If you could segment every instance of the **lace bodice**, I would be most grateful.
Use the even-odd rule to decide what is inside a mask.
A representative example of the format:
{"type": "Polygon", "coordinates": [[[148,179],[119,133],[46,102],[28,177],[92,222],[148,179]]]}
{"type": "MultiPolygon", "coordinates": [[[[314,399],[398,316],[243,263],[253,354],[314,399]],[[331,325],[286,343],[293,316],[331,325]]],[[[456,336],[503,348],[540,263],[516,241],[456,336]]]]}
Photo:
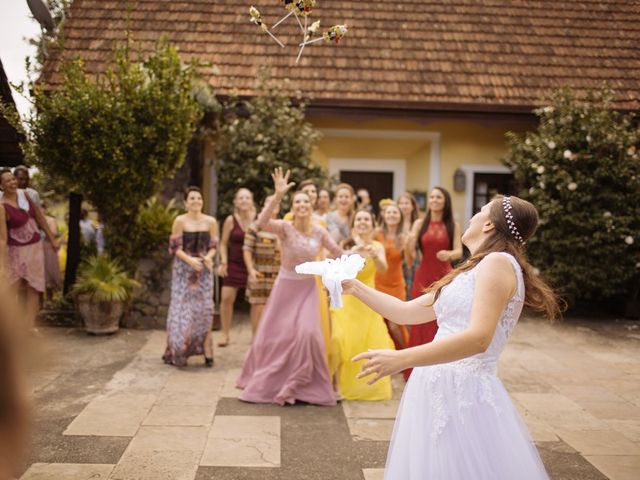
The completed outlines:
{"type": "Polygon", "coordinates": [[[281,265],[283,269],[294,273],[294,269],[296,265],[309,261],[315,261],[323,247],[327,249],[332,256],[336,257],[342,254],[342,250],[338,246],[330,237],[327,230],[317,225],[312,225],[310,234],[305,234],[297,230],[291,222],[283,220],[274,220],[271,217],[276,205],[273,198],[265,205],[256,222],[263,230],[274,233],[280,238],[281,258],[281,265]]]}
{"type": "MultiPolygon", "coordinates": [[[[460,274],[448,285],[442,289],[440,296],[434,305],[435,312],[439,329],[434,341],[463,330],[469,325],[475,289],[476,267],[460,274]]],[[[517,279],[517,285],[516,292],[510,300],[502,313],[490,346],[485,352],[460,361],[455,363],[467,364],[473,369],[478,368],[495,372],[499,356],[506,344],[519,318],[523,307],[524,297],[524,283],[521,268],[513,256],[503,252],[498,253],[509,259],[514,269],[517,279]]]]}

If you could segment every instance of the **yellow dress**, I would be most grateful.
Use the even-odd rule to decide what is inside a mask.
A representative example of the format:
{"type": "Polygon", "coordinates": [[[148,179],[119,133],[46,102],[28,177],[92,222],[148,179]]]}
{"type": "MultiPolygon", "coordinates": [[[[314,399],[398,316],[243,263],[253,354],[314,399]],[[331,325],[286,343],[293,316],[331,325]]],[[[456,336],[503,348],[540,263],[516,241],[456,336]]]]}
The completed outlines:
{"type": "MultiPolygon", "coordinates": [[[[337,371],[340,390],[344,398],[348,400],[384,400],[391,399],[392,395],[391,381],[389,376],[381,379],[371,386],[366,383],[370,378],[357,379],[356,375],[360,372],[363,361],[357,362],[351,362],[352,357],[369,349],[396,349],[382,317],[352,295],[343,295],[343,308],[331,308],[332,327],[332,340],[333,348],[337,349],[336,356],[337,362],[332,364],[332,374],[337,371]]],[[[375,276],[376,270],[373,260],[367,259],[364,267],[357,276],[358,280],[373,288],[375,284],[375,276]]]]}

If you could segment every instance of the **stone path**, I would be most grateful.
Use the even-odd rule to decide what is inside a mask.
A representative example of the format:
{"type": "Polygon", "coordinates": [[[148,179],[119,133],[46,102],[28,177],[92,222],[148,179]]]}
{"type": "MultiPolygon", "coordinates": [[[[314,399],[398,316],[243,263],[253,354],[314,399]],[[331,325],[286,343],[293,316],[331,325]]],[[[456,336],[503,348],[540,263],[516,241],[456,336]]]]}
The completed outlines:
{"type": "MultiPolygon", "coordinates": [[[[337,407],[251,405],[238,401],[234,383],[250,340],[247,318],[239,318],[230,348],[217,349],[214,369],[203,368],[201,358],[195,358],[186,369],[164,366],[160,359],[164,345],[164,332],[124,330],[111,337],[92,337],[73,329],[46,329],[37,357],[43,360],[32,367],[32,382],[36,406],[33,447],[23,480],[77,479],[144,480],[337,479],[382,480],[387,447],[403,383],[400,377],[394,379],[394,399],[387,402],[345,402],[337,407]]],[[[584,480],[609,478],[619,480],[640,478],[640,330],[632,323],[606,323],[568,322],[552,326],[530,319],[521,323],[501,360],[500,375],[526,421],[552,478],[584,480]]]]}

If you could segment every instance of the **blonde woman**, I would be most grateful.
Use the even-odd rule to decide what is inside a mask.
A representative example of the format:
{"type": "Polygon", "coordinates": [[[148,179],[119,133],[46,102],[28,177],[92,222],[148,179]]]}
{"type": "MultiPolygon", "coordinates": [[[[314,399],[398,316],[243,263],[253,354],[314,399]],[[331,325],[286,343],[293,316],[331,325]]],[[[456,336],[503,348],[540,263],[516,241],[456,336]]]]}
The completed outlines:
{"type": "Polygon", "coordinates": [[[223,339],[218,343],[218,347],[226,347],[230,341],[230,330],[235,302],[238,289],[246,287],[248,274],[244,261],[243,252],[244,239],[245,233],[250,225],[254,221],[256,212],[254,205],[252,192],[245,188],[239,188],[234,197],[234,212],[224,220],[220,243],[220,261],[218,269],[218,274],[222,279],[220,310],[222,333],[223,339]]]}
{"type": "Polygon", "coordinates": [[[337,244],[347,239],[350,235],[350,227],[352,219],[356,197],[355,192],[352,186],[345,183],[341,183],[336,187],[335,194],[335,210],[326,215],[327,228],[331,236],[337,244]]]}

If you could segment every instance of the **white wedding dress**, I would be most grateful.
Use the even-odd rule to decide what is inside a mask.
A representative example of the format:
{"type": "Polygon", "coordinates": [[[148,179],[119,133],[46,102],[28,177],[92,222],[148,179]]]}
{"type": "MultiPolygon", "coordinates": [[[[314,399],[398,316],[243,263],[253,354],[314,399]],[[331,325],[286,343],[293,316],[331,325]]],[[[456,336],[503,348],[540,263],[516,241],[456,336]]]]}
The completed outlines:
{"type": "MultiPolygon", "coordinates": [[[[517,290],[502,314],[491,343],[486,352],[458,361],[433,366],[414,368],[402,397],[389,449],[385,473],[385,480],[518,480],[549,479],[526,427],[496,373],[499,356],[506,344],[521,313],[524,297],[524,285],[520,266],[511,255],[500,252],[512,262],[517,278],[517,290]]],[[[444,289],[434,306],[439,328],[434,342],[465,329],[469,323],[475,287],[476,267],[459,275],[444,289]]]]}

